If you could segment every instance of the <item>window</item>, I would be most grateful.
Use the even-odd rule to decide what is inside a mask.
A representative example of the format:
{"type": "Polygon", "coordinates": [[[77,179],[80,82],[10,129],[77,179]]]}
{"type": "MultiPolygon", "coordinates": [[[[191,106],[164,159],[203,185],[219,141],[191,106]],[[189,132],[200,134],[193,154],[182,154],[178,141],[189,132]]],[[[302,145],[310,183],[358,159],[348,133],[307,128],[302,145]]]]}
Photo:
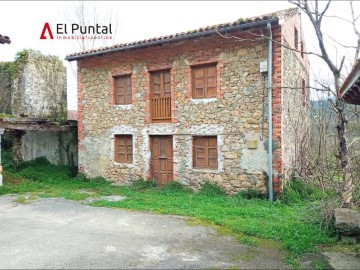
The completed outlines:
{"type": "Polygon", "coordinates": [[[131,79],[131,75],[125,75],[127,76],[123,76],[115,77],[115,104],[121,105],[130,104],[132,103],[132,92],[131,79]]]}
{"type": "Polygon", "coordinates": [[[216,64],[215,64],[210,65],[197,67],[193,67],[192,70],[192,92],[193,98],[207,98],[216,97],[216,64]]]}
{"type": "Polygon", "coordinates": [[[301,41],[301,46],[300,44],[301,48],[300,46],[301,50],[300,48],[301,52],[301,57],[304,58],[304,48],[303,41],[301,41]]]}
{"type": "Polygon", "coordinates": [[[294,48],[297,49],[298,49],[298,31],[296,27],[294,27],[294,48]]]}
{"type": "Polygon", "coordinates": [[[159,71],[151,73],[151,116],[153,121],[159,121],[157,122],[166,121],[171,121],[171,78],[169,69],[164,71],[159,71]]]}
{"type": "Polygon", "coordinates": [[[218,161],[217,146],[217,137],[215,136],[207,137],[194,137],[193,140],[193,166],[194,168],[205,169],[216,169],[218,168],[218,164],[217,159],[218,161]]]}
{"type": "Polygon", "coordinates": [[[302,79],[302,95],[303,103],[302,103],[305,108],[306,102],[306,83],[304,79],[302,79]]]}
{"type": "Polygon", "coordinates": [[[132,163],[133,161],[133,150],[132,139],[132,135],[115,135],[115,153],[114,158],[116,162],[123,163],[132,163]]]}

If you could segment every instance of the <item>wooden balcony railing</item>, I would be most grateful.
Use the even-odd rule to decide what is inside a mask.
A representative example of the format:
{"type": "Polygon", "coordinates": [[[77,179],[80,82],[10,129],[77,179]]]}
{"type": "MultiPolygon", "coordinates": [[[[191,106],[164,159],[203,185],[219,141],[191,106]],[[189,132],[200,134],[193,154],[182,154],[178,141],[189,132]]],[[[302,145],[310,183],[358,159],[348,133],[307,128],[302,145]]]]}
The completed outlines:
{"type": "Polygon", "coordinates": [[[162,98],[153,98],[151,101],[151,112],[152,120],[157,121],[163,121],[170,120],[171,118],[171,97],[166,97],[162,98]]]}

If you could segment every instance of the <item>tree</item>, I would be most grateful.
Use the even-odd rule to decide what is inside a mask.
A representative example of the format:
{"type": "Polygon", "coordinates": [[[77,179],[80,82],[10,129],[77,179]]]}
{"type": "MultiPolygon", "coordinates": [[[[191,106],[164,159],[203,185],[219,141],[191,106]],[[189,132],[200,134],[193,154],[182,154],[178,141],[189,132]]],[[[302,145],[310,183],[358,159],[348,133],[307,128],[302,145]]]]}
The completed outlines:
{"type": "MultiPolygon", "coordinates": [[[[326,85],[320,83],[324,91],[332,94],[335,101],[332,103],[337,117],[337,134],[339,142],[338,147],[338,152],[336,156],[339,162],[342,173],[343,182],[341,190],[342,196],[342,206],[345,207],[351,204],[354,187],[353,177],[351,171],[352,167],[349,158],[348,149],[348,145],[346,137],[346,131],[348,119],[345,113],[345,102],[340,96],[341,78],[341,74],[344,64],[345,56],[342,57],[340,62],[337,64],[335,59],[330,54],[325,41],[322,26],[323,18],[327,16],[327,12],[332,2],[331,0],[325,2],[321,2],[317,0],[310,2],[306,0],[290,0],[289,2],[300,8],[309,19],[315,32],[320,53],[315,55],[324,61],[331,72],[332,76],[332,84],[326,85]]],[[[359,17],[354,15],[353,2],[349,0],[349,4],[351,9],[351,16],[350,20],[335,16],[331,17],[347,20],[353,27],[354,31],[358,38],[356,46],[352,46],[355,50],[354,60],[358,58],[360,46],[360,36],[356,26],[356,23],[359,17]]],[[[336,41],[338,44],[342,44],[340,42],[336,41]]]]}
{"type": "Polygon", "coordinates": [[[112,35],[113,39],[77,39],[76,41],[77,49],[83,51],[98,48],[115,44],[116,40],[116,32],[118,24],[118,18],[116,14],[115,15],[112,8],[105,9],[98,5],[98,2],[76,1],[68,3],[62,15],[67,23],[76,23],[83,26],[90,25],[107,25],[111,24],[113,32],[112,35]]]}

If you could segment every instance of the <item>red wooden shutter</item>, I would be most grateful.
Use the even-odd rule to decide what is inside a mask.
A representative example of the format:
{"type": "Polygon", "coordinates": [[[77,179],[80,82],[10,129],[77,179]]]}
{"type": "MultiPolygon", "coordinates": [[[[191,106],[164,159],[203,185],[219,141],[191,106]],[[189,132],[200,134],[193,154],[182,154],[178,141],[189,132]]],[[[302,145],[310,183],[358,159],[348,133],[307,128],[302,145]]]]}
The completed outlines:
{"type": "Polygon", "coordinates": [[[193,97],[196,98],[203,98],[216,97],[216,65],[213,64],[211,65],[199,67],[195,67],[192,69],[192,73],[193,85],[192,83],[193,91],[193,97]]]}
{"type": "Polygon", "coordinates": [[[132,93],[131,76],[122,76],[116,78],[116,104],[131,104],[132,102],[132,93]]]}
{"type": "Polygon", "coordinates": [[[217,137],[194,137],[193,142],[193,167],[196,168],[202,168],[217,169],[218,165],[217,158],[218,160],[217,147],[217,137]]]}
{"type": "Polygon", "coordinates": [[[205,84],[204,80],[205,76],[205,70],[202,68],[197,68],[195,69],[193,74],[194,74],[193,78],[194,82],[194,93],[193,93],[195,98],[201,98],[205,97],[205,84]]]}
{"type": "Polygon", "coordinates": [[[130,135],[116,135],[115,138],[115,161],[121,163],[132,163],[133,161],[133,156],[132,151],[133,153],[132,140],[132,136],[130,135]]]}
{"type": "Polygon", "coordinates": [[[206,86],[206,97],[216,97],[216,67],[214,66],[210,66],[206,68],[207,75],[206,86]]]}

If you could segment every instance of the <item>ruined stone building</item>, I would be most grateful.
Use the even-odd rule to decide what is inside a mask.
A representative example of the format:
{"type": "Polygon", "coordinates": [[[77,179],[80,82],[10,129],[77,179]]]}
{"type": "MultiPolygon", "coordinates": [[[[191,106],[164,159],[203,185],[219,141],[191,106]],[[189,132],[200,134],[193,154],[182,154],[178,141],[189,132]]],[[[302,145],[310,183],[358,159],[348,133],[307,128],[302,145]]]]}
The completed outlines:
{"type": "Polygon", "coordinates": [[[14,62],[4,62],[0,63],[0,128],[5,128],[5,136],[13,139],[13,150],[14,158],[18,160],[30,160],[42,156],[46,156],[53,164],[77,164],[77,132],[76,123],[65,122],[67,111],[66,88],[66,70],[61,60],[55,56],[46,56],[37,51],[29,50],[18,52],[14,62]]]}
{"type": "Polygon", "coordinates": [[[157,184],[162,185],[174,180],[197,189],[207,181],[217,183],[230,193],[249,188],[265,191],[267,187],[267,177],[272,169],[274,191],[281,191],[283,179],[289,176],[296,162],[296,140],[306,135],[306,128],[299,129],[296,125],[307,123],[307,105],[309,101],[309,93],[306,87],[308,79],[308,58],[301,51],[305,48],[299,13],[295,8],[257,17],[198,29],[181,33],[72,54],[65,57],[69,61],[78,61],[78,113],[79,169],[89,177],[102,176],[115,182],[126,183],[140,178],[153,179],[157,184]],[[271,110],[272,116],[272,154],[269,155],[268,87],[272,92],[271,110]],[[262,36],[272,36],[272,41],[262,36]],[[274,160],[269,167],[269,158],[274,160]]]}

